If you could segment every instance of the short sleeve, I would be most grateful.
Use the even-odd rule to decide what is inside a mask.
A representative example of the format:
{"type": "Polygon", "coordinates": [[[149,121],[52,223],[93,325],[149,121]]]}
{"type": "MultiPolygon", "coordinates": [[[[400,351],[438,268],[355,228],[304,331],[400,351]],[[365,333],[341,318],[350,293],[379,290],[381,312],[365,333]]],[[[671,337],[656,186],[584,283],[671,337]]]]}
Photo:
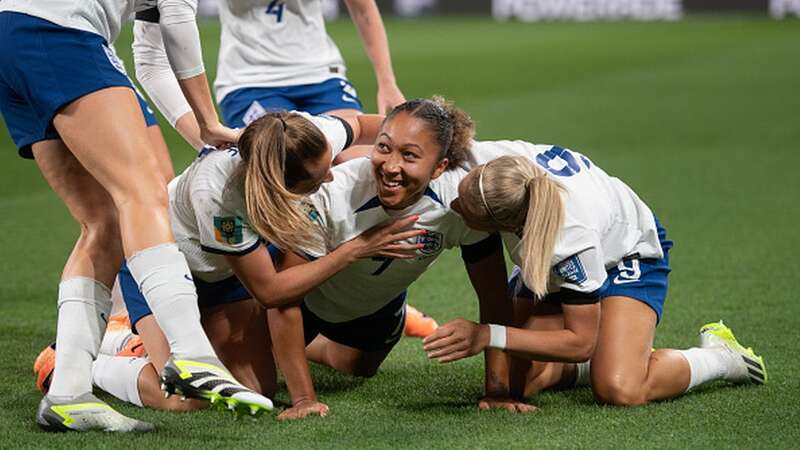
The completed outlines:
{"type": "Polygon", "coordinates": [[[260,244],[261,240],[259,235],[251,228],[244,214],[234,208],[226,208],[220,198],[212,192],[208,191],[193,192],[192,201],[198,226],[200,244],[203,251],[216,254],[243,255],[255,250],[260,244]]]}
{"type": "Polygon", "coordinates": [[[576,293],[587,294],[591,297],[601,288],[607,279],[607,275],[600,250],[596,247],[591,247],[566,258],[554,265],[552,271],[561,289],[576,293]]]}
{"type": "MultiPolygon", "coordinates": [[[[330,199],[328,190],[323,186],[321,189],[311,196],[311,200],[308,206],[307,211],[313,226],[317,226],[326,233],[329,231],[327,224],[328,220],[326,213],[330,199]]],[[[321,245],[315,248],[309,247],[299,249],[301,254],[311,261],[326,255],[329,252],[325,243],[321,243],[321,245]]]]}
{"type": "Polygon", "coordinates": [[[318,127],[330,144],[333,158],[351,145],[354,137],[352,128],[349,123],[345,120],[336,116],[322,115],[313,116],[306,113],[298,113],[303,115],[318,127]]]}

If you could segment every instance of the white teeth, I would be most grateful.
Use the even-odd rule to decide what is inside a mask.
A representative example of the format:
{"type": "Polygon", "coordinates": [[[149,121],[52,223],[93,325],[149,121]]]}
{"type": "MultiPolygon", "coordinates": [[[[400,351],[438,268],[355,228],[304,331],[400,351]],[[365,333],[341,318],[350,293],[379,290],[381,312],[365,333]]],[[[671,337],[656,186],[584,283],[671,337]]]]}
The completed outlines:
{"type": "Polygon", "coordinates": [[[391,181],[393,182],[387,181],[383,181],[384,185],[385,185],[388,187],[392,188],[400,186],[401,183],[398,181],[391,181]]]}

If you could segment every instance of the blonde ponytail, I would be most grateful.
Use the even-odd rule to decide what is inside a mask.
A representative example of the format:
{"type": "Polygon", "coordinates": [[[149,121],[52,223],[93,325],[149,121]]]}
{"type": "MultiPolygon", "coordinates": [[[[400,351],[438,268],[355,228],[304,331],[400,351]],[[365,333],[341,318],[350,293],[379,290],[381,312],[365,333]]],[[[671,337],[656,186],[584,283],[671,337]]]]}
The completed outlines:
{"type": "Polygon", "coordinates": [[[527,184],[528,198],[527,216],[524,225],[522,237],[522,253],[523,257],[522,276],[527,286],[540,298],[544,297],[547,292],[547,287],[555,245],[563,223],[563,207],[561,197],[561,188],[555,181],[545,175],[543,171],[539,169],[540,174],[530,179],[527,184]]]}
{"type": "Polygon", "coordinates": [[[561,186],[531,161],[523,157],[504,156],[474,168],[464,180],[462,207],[468,209],[471,216],[479,218],[481,222],[501,231],[514,232],[522,237],[522,279],[539,299],[546,294],[554,248],[562,226],[564,213],[561,197],[561,186]]]}
{"type": "Polygon", "coordinates": [[[327,146],[326,139],[315,125],[300,115],[282,112],[268,114],[251,123],[242,134],[238,145],[243,162],[242,168],[245,202],[250,226],[261,236],[283,250],[298,251],[311,248],[316,249],[324,242],[321,231],[310,217],[310,204],[306,196],[289,190],[296,184],[309,176],[302,162],[324,156],[327,146]]]}

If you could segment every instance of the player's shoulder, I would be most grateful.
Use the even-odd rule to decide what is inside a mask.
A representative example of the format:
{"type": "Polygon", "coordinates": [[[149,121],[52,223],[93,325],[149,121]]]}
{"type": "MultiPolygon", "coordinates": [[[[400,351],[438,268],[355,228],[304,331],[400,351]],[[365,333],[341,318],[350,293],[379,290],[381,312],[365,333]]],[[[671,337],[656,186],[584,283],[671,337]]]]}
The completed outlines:
{"type": "Polygon", "coordinates": [[[531,159],[535,159],[538,154],[546,152],[554,146],[547,144],[536,144],[521,140],[497,140],[495,141],[473,141],[471,148],[470,157],[468,161],[469,166],[484,164],[502,156],[522,156],[531,159]]]}
{"type": "Polygon", "coordinates": [[[437,178],[431,181],[424,194],[448,209],[453,201],[458,197],[458,188],[459,184],[468,173],[468,170],[462,167],[454,167],[445,171],[437,178]]]}
{"type": "Polygon", "coordinates": [[[238,149],[232,148],[225,150],[219,150],[207,147],[202,150],[198,156],[186,170],[179,175],[183,190],[189,191],[193,201],[198,197],[215,197],[221,202],[225,194],[240,175],[241,159],[238,149]]]}
{"type": "Polygon", "coordinates": [[[310,196],[315,203],[320,204],[331,213],[351,214],[363,204],[377,195],[374,180],[371,161],[365,157],[347,161],[332,168],[333,180],[322,184],[319,190],[310,196]]]}

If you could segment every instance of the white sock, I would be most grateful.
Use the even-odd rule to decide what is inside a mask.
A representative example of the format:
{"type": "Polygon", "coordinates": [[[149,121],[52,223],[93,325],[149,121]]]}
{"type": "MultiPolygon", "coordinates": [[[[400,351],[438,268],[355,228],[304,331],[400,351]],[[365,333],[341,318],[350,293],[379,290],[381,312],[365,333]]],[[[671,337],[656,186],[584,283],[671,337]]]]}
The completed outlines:
{"type": "Polygon", "coordinates": [[[201,325],[195,287],[186,261],[175,243],[167,243],[143,250],[129,258],[127,264],[154,315],[170,346],[172,354],[179,358],[215,357],[215,353],[201,325]]]}
{"type": "Polygon", "coordinates": [[[99,354],[114,356],[122,350],[128,342],[131,339],[135,336],[130,329],[119,329],[113,330],[113,329],[106,332],[102,340],[99,350],[99,354]]]}
{"type": "Polygon", "coordinates": [[[114,316],[123,313],[127,314],[127,312],[123,297],[122,296],[121,288],[119,282],[119,276],[117,276],[112,287],[111,292],[111,298],[112,304],[111,315],[114,316]]]}
{"type": "Polygon", "coordinates": [[[686,390],[687,391],[706,382],[723,378],[727,372],[731,363],[729,353],[721,348],[698,348],[697,347],[684,350],[676,350],[682,354],[689,364],[691,376],[689,385],[686,390]]]}
{"type": "Polygon", "coordinates": [[[55,368],[48,394],[54,397],[73,397],[92,391],[91,374],[92,362],[97,354],[106,326],[111,306],[109,289],[95,280],[83,277],[74,277],[62,281],[59,286],[57,331],[55,368]]]}
{"type": "Polygon", "coordinates": [[[143,406],[138,388],[138,382],[139,376],[143,368],[150,363],[147,358],[135,357],[123,357],[104,355],[100,354],[92,365],[92,378],[94,385],[117,398],[123,401],[128,402],[141,407],[143,406]]]}
{"type": "Polygon", "coordinates": [[[590,368],[591,360],[583,362],[576,364],[576,374],[574,386],[590,386],[590,368]]]}

